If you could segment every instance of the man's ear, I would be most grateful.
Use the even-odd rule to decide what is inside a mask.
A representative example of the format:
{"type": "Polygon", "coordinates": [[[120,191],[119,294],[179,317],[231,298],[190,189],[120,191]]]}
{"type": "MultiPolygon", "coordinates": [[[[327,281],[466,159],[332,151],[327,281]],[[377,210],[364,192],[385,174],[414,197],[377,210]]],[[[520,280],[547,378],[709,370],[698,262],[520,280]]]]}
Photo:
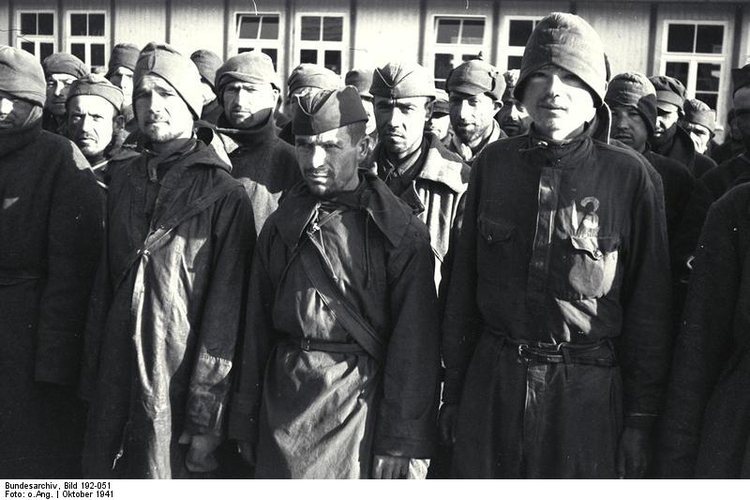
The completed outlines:
{"type": "Polygon", "coordinates": [[[430,99],[425,105],[425,122],[429,121],[432,116],[434,108],[435,100],[436,99],[430,99]]]}
{"type": "Polygon", "coordinates": [[[494,108],[495,114],[500,111],[503,107],[504,105],[502,101],[500,100],[495,100],[494,103],[494,108]]]}
{"type": "Polygon", "coordinates": [[[113,134],[116,134],[120,132],[125,126],[125,118],[123,115],[119,114],[113,119],[113,134]]]}
{"type": "Polygon", "coordinates": [[[364,134],[357,144],[357,161],[360,165],[367,157],[369,153],[372,139],[370,135],[364,134]]]}

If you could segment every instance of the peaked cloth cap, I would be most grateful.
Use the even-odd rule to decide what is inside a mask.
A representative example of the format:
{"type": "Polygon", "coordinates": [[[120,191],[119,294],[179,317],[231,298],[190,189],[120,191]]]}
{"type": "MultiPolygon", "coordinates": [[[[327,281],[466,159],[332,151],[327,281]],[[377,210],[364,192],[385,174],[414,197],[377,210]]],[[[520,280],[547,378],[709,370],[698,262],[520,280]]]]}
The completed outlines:
{"type": "Polygon", "coordinates": [[[42,67],[36,59],[26,51],[5,45],[0,45],[0,90],[17,98],[31,102],[40,106],[44,105],[46,98],[46,82],[42,67]]]}
{"type": "Polygon", "coordinates": [[[684,85],[678,79],[667,76],[653,76],[649,79],[656,89],[657,105],[662,105],[667,104],[676,106],[680,110],[684,109],[683,108],[686,97],[686,91],[684,85]]]}
{"type": "Polygon", "coordinates": [[[500,100],[505,90],[506,84],[505,80],[494,66],[480,59],[475,59],[464,62],[450,72],[446,82],[446,87],[449,92],[458,92],[464,94],[473,96],[481,94],[487,94],[495,100],[500,100]]]}
{"type": "Polygon", "coordinates": [[[78,96],[86,96],[90,95],[100,97],[108,101],[114,106],[118,113],[121,111],[124,99],[122,90],[108,81],[104,76],[96,74],[90,74],[72,83],[68,91],[66,103],[69,103],[72,98],[78,96]]]}
{"type": "Polygon", "coordinates": [[[303,63],[296,67],[291,73],[287,81],[288,91],[290,95],[301,88],[308,87],[323,89],[338,89],[341,85],[341,78],[334,72],[322,66],[308,63],[303,63]]]}
{"type": "Polygon", "coordinates": [[[374,96],[393,99],[415,97],[421,96],[435,98],[435,89],[432,75],[427,68],[414,62],[392,61],[381,67],[376,68],[373,75],[373,81],[369,92],[374,96]]]}
{"type": "Polygon", "coordinates": [[[373,97],[369,90],[372,84],[373,74],[373,69],[353,69],[345,75],[345,79],[344,81],[345,85],[351,85],[357,88],[358,92],[361,97],[369,98],[373,97]]]}
{"type": "Polygon", "coordinates": [[[517,100],[522,100],[524,90],[530,76],[544,66],[551,64],[566,70],[578,77],[590,90],[596,108],[602,105],[607,86],[607,72],[603,44],[598,34],[588,22],[574,14],[554,12],[542,19],[534,29],[525,47],[518,81],[514,93],[517,100]]]}
{"type": "Polygon", "coordinates": [[[113,47],[108,64],[108,70],[105,76],[108,78],[111,77],[115,70],[121,67],[134,71],[138,58],[140,50],[135,44],[129,43],[120,43],[113,47]]]}
{"type": "Polygon", "coordinates": [[[298,105],[295,110],[292,128],[294,135],[316,135],[355,123],[367,121],[367,116],[360,97],[356,87],[352,86],[347,86],[341,89],[333,90],[322,90],[298,96],[298,105]]]}
{"type": "Polygon", "coordinates": [[[741,88],[750,85],[750,63],[740,68],[734,68],[731,73],[732,77],[733,89],[733,95],[741,88]]]}
{"type": "Polygon", "coordinates": [[[188,58],[184,56],[167,44],[158,44],[151,41],[141,52],[134,73],[134,86],[138,86],[143,77],[149,74],[157,75],[167,81],[175,90],[187,105],[195,119],[199,119],[203,105],[203,99],[199,73],[195,64],[188,58]]]}
{"type": "Polygon", "coordinates": [[[223,93],[224,86],[233,81],[239,81],[252,84],[269,84],[280,91],[281,85],[279,78],[274,68],[272,59],[266,54],[260,51],[254,50],[253,51],[242,53],[230,58],[216,71],[215,84],[220,94],[223,93]]]}
{"type": "Polygon", "coordinates": [[[433,109],[433,117],[438,117],[449,114],[449,96],[447,92],[441,89],[436,89],[436,94],[435,103],[433,109]]]}
{"type": "Polygon", "coordinates": [[[638,73],[622,73],[613,77],[609,84],[604,101],[612,108],[623,106],[629,106],[635,108],[643,119],[647,127],[650,136],[654,134],[657,115],[657,103],[656,90],[651,82],[645,75],[638,73]]]}
{"type": "Polygon", "coordinates": [[[200,49],[191,54],[190,58],[196,66],[202,79],[211,86],[212,90],[216,91],[214,84],[217,70],[222,66],[223,60],[216,54],[210,50],[200,49]]]}
{"type": "Polygon", "coordinates": [[[714,133],[716,126],[715,120],[716,114],[706,103],[697,99],[686,99],[684,106],[684,121],[706,127],[711,133],[714,133]]]}
{"type": "Polygon", "coordinates": [[[67,74],[77,78],[81,78],[89,74],[90,72],[85,63],[72,54],[57,52],[46,57],[42,62],[42,66],[46,78],[53,74],[67,74]]]}

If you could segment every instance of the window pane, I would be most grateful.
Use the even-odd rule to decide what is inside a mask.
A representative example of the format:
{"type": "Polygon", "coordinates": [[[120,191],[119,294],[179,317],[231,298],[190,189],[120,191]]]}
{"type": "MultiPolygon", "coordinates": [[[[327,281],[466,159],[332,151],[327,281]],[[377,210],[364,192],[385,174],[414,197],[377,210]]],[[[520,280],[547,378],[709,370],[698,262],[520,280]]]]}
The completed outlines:
{"type": "Polygon", "coordinates": [[[40,55],[39,53],[40,60],[42,60],[53,53],[54,53],[54,44],[52,43],[40,43],[40,55]]]}
{"type": "Polygon", "coordinates": [[[70,19],[70,32],[71,36],[87,36],[87,14],[71,14],[70,19]]]}
{"type": "Polygon", "coordinates": [[[89,23],[88,36],[105,36],[105,18],[104,14],[89,14],[89,23]]]}
{"type": "Polygon", "coordinates": [[[85,51],[85,44],[79,43],[75,43],[71,44],[71,54],[72,54],[77,57],[82,61],[86,62],[85,51]]]}
{"type": "Polygon", "coordinates": [[[719,80],[721,69],[720,64],[698,63],[697,73],[696,92],[709,91],[718,92],[719,88],[719,80]]]}
{"type": "Polygon", "coordinates": [[[302,49],[300,52],[300,63],[308,63],[317,64],[317,50],[311,49],[302,49]]]}
{"type": "Polygon", "coordinates": [[[484,20],[465,20],[463,23],[463,28],[461,38],[461,43],[468,44],[476,44],[481,45],[484,41],[484,20]]]}
{"type": "Polygon", "coordinates": [[[277,69],[278,51],[277,49],[265,48],[264,48],[260,50],[266,54],[272,59],[274,68],[275,70],[277,69]]]}
{"type": "Polygon", "coordinates": [[[33,35],[37,34],[37,15],[30,13],[21,13],[21,34],[26,35],[33,35]]]}
{"type": "Polygon", "coordinates": [[[454,67],[452,63],[453,58],[453,54],[435,54],[434,65],[434,77],[437,79],[447,79],[448,75],[453,68],[454,67]]]}
{"type": "Polygon", "coordinates": [[[438,21],[437,38],[437,43],[449,43],[453,44],[458,43],[459,35],[460,21],[451,19],[441,19],[438,21]]]}
{"type": "Polygon", "coordinates": [[[90,50],[91,54],[90,66],[105,66],[105,53],[104,44],[91,44],[90,50]]]}
{"type": "Polygon", "coordinates": [[[21,49],[26,51],[30,53],[31,54],[35,54],[35,43],[33,42],[22,42],[21,45],[21,49]]]}
{"type": "Polygon", "coordinates": [[[670,24],[668,31],[668,52],[693,52],[694,48],[694,43],[695,26],[686,24],[670,24]]]}
{"type": "Polygon", "coordinates": [[[718,94],[696,93],[696,99],[697,99],[707,104],[711,109],[716,110],[717,108],[717,104],[718,94]]]}
{"type": "Polygon", "coordinates": [[[38,35],[54,35],[54,14],[50,13],[43,13],[38,15],[38,35]]]}
{"type": "Polygon", "coordinates": [[[509,56],[508,59],[508,64],[507,68],[510,69],[520,69],[521,67],[522,60],[522,56],[509,56]]]}
{"type": "Polygon", "coordinates": [[[260,22],[260,18],[255,16],[239,16],[239,38],[244,39],[257,39],[258,35],[259,28],[260,22]]]}
{"type": "Polygon", "coordinates": [[[715,25],[703,25],[697,27],[696,53],[722,53],[724,27],[715,25]]]}
{"type": "Polygon", "coordinates": [[[275,16],[264,16],[262,22],[260,38],[263,39],[268,39],[277,40],[279,37],[279,17],[275,16]]]}
{"type": "Polygon", "coordinates": [[[509,28],[509,45],[512,46],[524,47],[526,45],[527,41],[533,30],[534,26],[534,21],[530,20],[511,20],[509,28]]]}
{"type": "Polygon", "coordinates": [[[309,40],[320,41],[320,26],[321,18],[317,16],[303,16],[301,19],[301,40],[309,40]]]}
{"type": "Polygon", "coordinates": [[[335,50],[326,50],[324,58],[325,58],[324,66],[332,71],[337,74],[341,75],[341,51],[335,50]]]}
{"type": "Polygon", "coordinates": [[[689,63],[683,62],[667,62],[665,72],[667,76],[673,77],[677,79],[684,84],[684,83],[688,81],[689,63]]]}
{"type": "Polygon", "coordinates": [[[343,18],[339,17],[325,17],[323,20],[323,41],[343,41],[343,18]]]}

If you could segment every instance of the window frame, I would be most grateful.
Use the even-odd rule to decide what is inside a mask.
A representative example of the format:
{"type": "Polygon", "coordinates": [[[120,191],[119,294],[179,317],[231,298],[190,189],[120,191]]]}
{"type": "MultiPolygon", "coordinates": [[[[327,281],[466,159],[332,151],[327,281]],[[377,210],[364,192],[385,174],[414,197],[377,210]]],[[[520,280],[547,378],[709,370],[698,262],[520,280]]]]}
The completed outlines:
{"type": "Polygon", "coordinates": [[[532,21],[533,25],[532,32],[536,25],[545,17],[541,15],[513,15],[509,16],[506,16],[503,21],[503,38],[502,42],[504,58],[498,65],[498,69],[503,72],[509,70],[508,57],[522,57],[526,46],[522,46],[510,45],[510,29],[512,21],[532,21]]]}
{"type": "MultiPolygon", "coordinates": [[[[24,9],[16,11],[16,24],[17,28],[14,32],[15,41],[14,46],[22,50],[22,42],[30,42],[34,43],[35,52],[33,55],[41,62],[40,43],[51,43],[53,53],[57,52],[58,40],[58,24],[57,11],[53,9],[46,9],[28,10],[24,9]],[[21,33],[21,27],[22,23],[21,19],[23,14],[52,14],[53,18],[53,35],[29,35],[21,33]]],[[[38,24],[38,16],[37,18],[37,26],[38,24]]]]}
{"type": "Polygon", "coordinates": [[[284,18],[282,12],[258,12],[234,11],[234,20],[235,24],[234,29],[234,55],[248,51],[243,49],[257,50],[270,49],[276,50],[277,57],[275,62],[277,70],[283,58],[284,45],[283,41],[284,29],[284,18]],[[276,39],[267,39],[257,38],[253,39],[240,37],[240,18],[243,16],[256,17],[270,17],[274,16],[278,19],[279,23],[278,35],[276,39]]]}
{"type": "MultiPolygon", "coordinates": [[[[301,63],[301,50],[317,50],[317,64],[325,66],[325,52],[328,50],[338,50],[341,54],[341,67],[340,76],[343,78],[349,67],[349,63],[350,55],[348,50],[350,33],[349,18],[348,13],[339,11],[329,12],[321,12],[313,11],[309,12],[297,12],[295,17],[294,46],[293,61],[295,67],[301,63]],[[341,41],[307,40],[302,40],[302,17],[322,17],[342,18],[342,37],[341,41]]],[[[323,34],[321,30],[321,39],[323,34]]]]}
{"type": "Polygon", "coordinates": [[[438,54],[448,54],[452,56],[451,64],[454,68],[463,63],[463,54],[468,54],[472,50],[476,50],[476,55],[482,53],[484,60],[490,62],[489,58],[491,51],[492,41],[490,19],[488,15],[468,15],[434,14],[432,17],[432,33],[430,44],[429,64],[432,68],[433,78],[436,88],[444,89],[446,78],[438,78],[436,74],[436,69],[435,59],[438,54]],[[482,44],[449,43],[441,43],[437,42],[439,29],[438,28],[440,20],[457,20],[461,22],[461,26],[459,30],[459,41],[463,28],[463,22],[480,20],[484,22],[484,28],[482,44]]]}
{"type": "Polygon", "coordinates": [[[99,66],[106,67],[110,53],[110,47],[108,19],[109,12],[105,10],[68,10],[65,14],[65,41],[64,45],[67,49],[68,53],[73,54],[72,45],[80,43],[84,44],[85,58],[83,61],[88,68],[93,68],[99,66]],[[82,14],[87,15],[87,31],[89,19],[88,16],[100,14],[104,16],[104,34],[100,36],[85,35],[72,35],[72,21],[71,16],[82,14]],[[102,65],[92,63],[91,58],[91,48],[92,44],[99,44],[103,45],[104,60],[102,65]]]}

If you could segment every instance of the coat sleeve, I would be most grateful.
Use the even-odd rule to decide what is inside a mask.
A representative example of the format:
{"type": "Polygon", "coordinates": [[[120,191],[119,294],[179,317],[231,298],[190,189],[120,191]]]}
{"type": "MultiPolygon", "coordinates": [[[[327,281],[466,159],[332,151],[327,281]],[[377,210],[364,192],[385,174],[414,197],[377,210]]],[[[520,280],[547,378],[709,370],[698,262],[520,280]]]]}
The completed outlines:
{"type": "Polygon", "coordinates": [[[704,409],[720,373],[726,362],[736,349],[732,344],[731,332],[739,295],[741,268],[735,243],[737,223],[727,197],[711,206],[699,243],[681,330],[677,337],[664,414],[661,425],[659,456],[659,477],[687,478],[693,477],[700,440],[704,409]]]}
{"type": "Polygon", "coordinates": [[[209,289],[203,308],[204,313],[200,325],[197,348],[188,393],[186,412],[185,431],[191,434],[206,434],[221,435],[223,431],[224,414],[228,405],[231,385],[231,370],[237,342],[244,320],[244,309],[246,286],[255,239],[254,219],[251,205],[241,186],[235,186],[218,206],[217,222],[213,233],[214,249],[209,289]]]}
{"type": "MultiPolygon", "coordinates": [[[[441,294],[445,299],[445,311],[442,323],[442,355],[445,368],[445,382],[443,390],[443,402],[456,404],[459,402],[466,370],[477,341],[477,331],[479,320],[479,313],[475,298],[477,283],[476,257],[477,211],[480,183],[481,157],[472,169],[471,176],[466,194],[461,229],[458,237],[455,241],[455,254],[451,256],[452,267],[447,287],[441,287],[445,291],[441,294]]],[[[449,254],[453,254],[454,249],[450,248],[449,254]]]]}
{"type": "Polygon", "coordinates": [[[618,357],[622,368],[624,396],[625,422],[627,426],[649,428],[655,420],[660,410],[672,345],[671,322],[671,277],[663,193],[648,178],[642,178],[630,213],[631,229],[624,258],[626,259],[621,299],[623,310],[622,334],[619,339],[618,357]]]}
{"type": "Polygon", "coordinates": [[[429,458],[436,444],[436,429],[438,398],[439,352],[439,328],[437,300],[434,283],[434,258],[426,227],[414,217],[413,222],[398,248],[391,250],[388,260],[387,274],[392,322],[392,331],[388,341],[386,357],[383,368],[383,392],[379,407],[377,424],[372,453],[413,458],[429,458]]]}
{"type": "Polygon", "coordinates": [[[47,277],[41,299],[39,313],[38,343],[36,353],[35,377],[37,381],[69,385],[75,384],[79,376],[84,327],[87,308],[96,269],[103,235],[102,214],[102,194],[85,158],[72,144],[68,143],[69,150],[58,153],[66,158],[55,173],[55,187],[49,211],[47,247],[47,277]]]}

